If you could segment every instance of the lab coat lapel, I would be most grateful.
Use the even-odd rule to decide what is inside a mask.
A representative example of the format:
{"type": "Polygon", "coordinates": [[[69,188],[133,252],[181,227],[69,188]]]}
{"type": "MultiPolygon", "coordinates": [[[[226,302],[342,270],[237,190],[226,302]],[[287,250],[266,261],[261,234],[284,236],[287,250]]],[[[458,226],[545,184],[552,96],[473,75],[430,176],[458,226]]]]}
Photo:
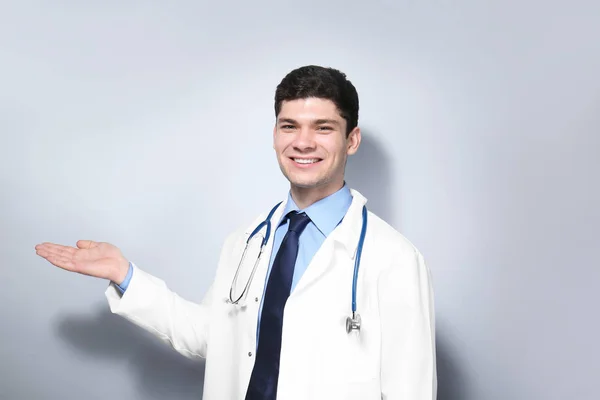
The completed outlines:
{"type": "MultiPolygon", "coordinates": [[[[252,283],[252,287],[251,294],[258,298],[262,297],[266,275],[274,244],[275,232],[280,221],[287,203],[287,196],[277,208],[271,219],[270,237],[266,245],[252,283]]],[[[268,215],[268,210],[256,220],[246,229],[244,243],[252,232],[268,215]]]]}
{"type": "MultiPolygon", "coordinates": [[[[262,299],[266,277],[271,256],[273,249],[275,233],[279,222],[282,217],[287,201],[287,196],[277,208],[271,218],[271,227],[270,236],[255,272],[247,297],[248,312],[244,314],[247,319],[245,325],[247,328],[246,334],[252,344],[256,342],[257,320],[260,302],[256,302],[255,299],[262,299]]],[[[254,230],[268,215],[268,211],[264,213],[251,224],[246,229],[244,237],[244,245],[249,236],[254,230]]],[[[264,233],[265,228],[261,229],[264,233]]],[[[252,268],[251,264],[248,268],[252,268]]]]}
{"type": "Polygon", "coordinates": [[[353,197],[352,202],[347,212],[342,221],[326,239],[316,253],[290,296],[298,295],[315,282],[330,269],[341,263],[346,263],[351,266],[354,265],[347,261],[352,261],[355,257],[362,224],[362,209],[367,200],[364,196],[354,189],[350,189],[353,197]],[[336,258],[339,254],[344,254],[342,259],[336,258]],[[336,252],[340,246],[343,252],[336,252]]]}

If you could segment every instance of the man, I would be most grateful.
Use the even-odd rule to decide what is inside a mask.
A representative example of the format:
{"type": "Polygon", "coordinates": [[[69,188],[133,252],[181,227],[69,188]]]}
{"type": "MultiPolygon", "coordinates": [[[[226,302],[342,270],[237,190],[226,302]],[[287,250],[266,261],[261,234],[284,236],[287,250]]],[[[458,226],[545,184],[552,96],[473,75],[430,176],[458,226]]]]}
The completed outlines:
{"type": "Polygon", "coordinates": [[[53,264],[67,270],[111,280],[106,293],[111,310],[152,333],[186,357],[206,358],[204,398],[208,400],[384,399],[433,400],[437,396],[433,297],[428,270],[419,251],[404,237],[370,211],[362,215],[366,199],[357,191],[346,187],[344,176],[347,157],[358,151],[362,133],[357,125],[359,104],[356,89],[339,70],[308,65],[290,72],[277,87],[275,97],[274,149],[282,172],[290,183],[290,191],[279,206],[274,207],[270,219],[271,233],[263,255],[254,269],[260,237],[253,239],[241,265],[242,253],[251,234],[267,216],[266,212],[228,237],[223,246],[215,278],[200,305],[187,301],[170,291],[162,280],[150,275],[128,260],[111,244],[80,240],[75,248],[47,243],[36,246],[37,253],[53,264]],[[355,262],[359,256],[360,262],[356,284],[356,329],[347,329],[348,317],[353,316],[355,262]],[[360,243],[365,222],[364,242],[360,243]]]}

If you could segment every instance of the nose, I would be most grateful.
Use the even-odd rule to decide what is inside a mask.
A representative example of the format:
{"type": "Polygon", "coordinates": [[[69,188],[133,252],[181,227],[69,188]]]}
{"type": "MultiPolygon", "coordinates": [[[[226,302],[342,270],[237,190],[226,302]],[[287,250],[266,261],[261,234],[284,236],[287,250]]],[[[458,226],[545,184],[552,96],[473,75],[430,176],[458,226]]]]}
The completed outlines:
{"type": "Polygon", "coordinates": [[[293,146],[295,150],[302,152],[306,152],[314,150],[316,147],[315,134],[310,128],[304,127],[298,130],[295,138],[293,142],[293,146]]]}

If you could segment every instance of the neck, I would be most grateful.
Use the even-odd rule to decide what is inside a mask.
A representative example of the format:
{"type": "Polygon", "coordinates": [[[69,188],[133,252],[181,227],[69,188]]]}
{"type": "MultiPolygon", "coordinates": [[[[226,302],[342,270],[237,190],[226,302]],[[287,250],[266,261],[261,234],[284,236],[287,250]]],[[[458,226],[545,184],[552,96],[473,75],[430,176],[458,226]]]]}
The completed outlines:
{"type": "Polygon", "coordinates": [[[341,183],[333,185],[327,185],[320,187],[305,188],[292,185],[291,188],[291,194],[292,198],[296,204],[300,209],[304,209],[315,203],[320,200],[336,192],[342,188],[345,182],[341,182],[341,183]]]}

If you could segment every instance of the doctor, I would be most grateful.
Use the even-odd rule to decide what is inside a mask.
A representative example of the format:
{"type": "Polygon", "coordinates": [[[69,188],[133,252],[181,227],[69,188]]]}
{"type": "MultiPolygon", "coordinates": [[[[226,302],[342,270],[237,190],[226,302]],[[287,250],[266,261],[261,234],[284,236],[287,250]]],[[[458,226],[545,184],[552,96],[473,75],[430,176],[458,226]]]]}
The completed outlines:
{"type": "Polygon", "coordinates": [[[274,400],[339,399],[434,400],[437,392],[433,295],[429,272],[420,253],[406,238],[366,208],[365,196],[345,184],[344,172],[347,158],[358,150],[361,140],[358,118],[359,103],[356,89],[339,70],[307,65],[290,72],[278,85],[275,95],[275,125],[273,131],[273,146],[282,172],[291,184],[288,194],[225,239],[214,279],[202,302],[198,304],[185,300],[170,290],[162,280],[146,272],[109,243],[79,240],[74,248],[45,242],[36,246],[37,254],[59,268],[110,280],[106,295],[111,311],[152,333],[186,357],[205,359],[204,400],[274,400]],[[263,252],[258,258],[262,238],[266,236],[263,252]]]}

